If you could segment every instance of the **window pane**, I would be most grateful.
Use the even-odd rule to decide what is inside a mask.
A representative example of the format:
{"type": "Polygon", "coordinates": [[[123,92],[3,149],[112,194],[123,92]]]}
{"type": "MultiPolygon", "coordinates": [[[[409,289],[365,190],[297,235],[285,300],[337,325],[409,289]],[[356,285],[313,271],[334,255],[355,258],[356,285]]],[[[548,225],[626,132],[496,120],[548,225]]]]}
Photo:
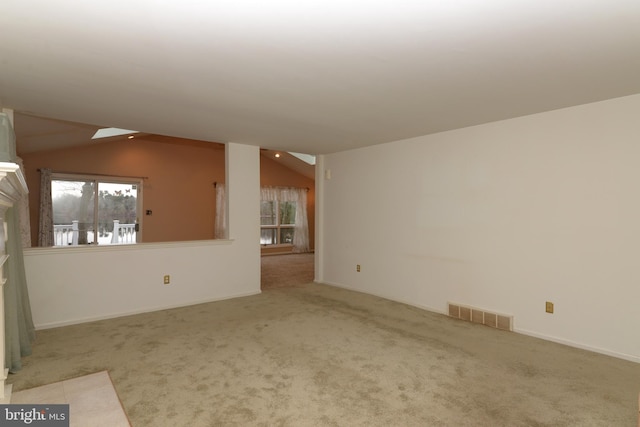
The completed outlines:
{"type": "Polygon", "coordinates": [[[261,233],[260,244],[265,245],[273,245],[277,243],[276,236],[276,229],[274,228],[263,228],[262,230],[261,228],[261,233]]]}
{"type": "Polygon", "coordinates": [[[94,183],[90,181],[78,181],[52,180],[52,199],[53,207],[54,239],[55,245],[87,244],[94,242],[93,218],[94,210],[94,183]]]}
{"type": "Polygon", "coordinates": [[[75,179],[60,178],[52,180],[52,199],[54,218],[54,241],[56,246],[66,245],[135,243],[137,242],[137,201],[139,187],[138,183],[122,183],[100,182],[89,177],[85,179],[79,177],[75,179]]]}
{"type": "Polygon", "coordinates": [[[279,243],[282,244],[292,244],[293,242],[294,230],[293,228],[281,228],[280,231],[280,239],[279,243]]]}
{"type": "Polygon", "coordinates": [[[136,243],[136,226],[137,214],[136,210],[137,202],[137,185],[128,183],[118,183],[98,182],[98,244],[136,243]]]}
{"type": "Polygon", "coordinates": [[[280,202],[280,224],[285,225],[294,225],[295,221],[296,203],[294,202],[280,202]]]}
{"type": "Polygon", "coordinates": [[[275,205],[276,205],[274,201],[261,201],[261,225],[276,225],[276,220],[275,205]]]}

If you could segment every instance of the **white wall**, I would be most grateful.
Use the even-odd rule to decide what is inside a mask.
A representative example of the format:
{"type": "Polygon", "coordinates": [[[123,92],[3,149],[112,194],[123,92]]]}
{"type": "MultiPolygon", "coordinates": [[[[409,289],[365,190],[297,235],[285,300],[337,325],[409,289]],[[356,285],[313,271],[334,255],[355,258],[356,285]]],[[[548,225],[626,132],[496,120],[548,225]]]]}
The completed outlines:
{"type": "Polygon", "coordinates": [[[259,198],[259,148],[235,144],[227,144],[227,160],[228,206],[230,214],[230,241],[202,241],[150,244],[110,247],[66,248],[39,248],[25,249],[25,266],[34,322],[37,328],[58,326],[111,317],[260,293],[259,198]],[[164,274],[171,275],[171,285],[163,285],[164,274]]]}
{"type": "Polygon", "coordinates": [[[640,305],[640,95],[627,97],[324,156],[324,170],[331,170],[331,179],[323,182],[320,247],[323,271],[316,275],[325,282],[370,293],[445,313],[448,300],[513,315],[516,331],[640,362],[640,305]],[[555,314],[545,314],[545,300],[555,303],[555,314]],[[361,264],[363,270],[357,274],[355,264],[361,264]]]}

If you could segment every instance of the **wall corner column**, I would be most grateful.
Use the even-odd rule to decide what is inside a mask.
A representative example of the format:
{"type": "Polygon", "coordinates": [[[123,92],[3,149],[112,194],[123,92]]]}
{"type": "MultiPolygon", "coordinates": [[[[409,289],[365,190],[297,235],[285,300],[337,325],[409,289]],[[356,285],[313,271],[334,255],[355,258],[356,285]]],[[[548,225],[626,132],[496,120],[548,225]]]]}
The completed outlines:
{"type": "Polygon", "coordinates": [[[228,237],[241,254],[240,266],[246,270],[247,276],[253,285],[260,289],[260,158],[259,147],[228,142],[226,143],[225,156],[226,164],[225,168],[227,203],[228,237]]]}
{"type": "Polygon", "coordinates": [[[315,267],[314,278],[314,282],[318,283],[322,283],[324,279],[324,211],[325,197],[324,193],[325,185],[325,155],[316,155],[315,180],[315,244],[314,263],[315,267]]]}

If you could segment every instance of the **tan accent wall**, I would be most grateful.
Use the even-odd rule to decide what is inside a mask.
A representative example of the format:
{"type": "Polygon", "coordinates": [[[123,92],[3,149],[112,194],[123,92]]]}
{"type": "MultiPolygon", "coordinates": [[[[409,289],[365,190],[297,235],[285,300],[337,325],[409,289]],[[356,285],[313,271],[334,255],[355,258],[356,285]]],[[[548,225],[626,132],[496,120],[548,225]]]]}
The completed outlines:
{"type": "Polygon", "coordinates": [[[40,179],[39,168],[49,168],[56,172],[89,173],[123,176],[148,177],[143,182],[143,210],[140,214],[143,242],[154,242],[212,239],[214,234],[215,193],[214,182],[224,182],[225,175],[224,145],[173,138],[159,142],[141,137],[137,139],[98,143],[92,145],[58,150],[23,154],[27,182],[30,190],[30,213],[33,245],[37,245],[37,234],[39,217],[40,179]],[[152,210],[152,216],[144,215],[145,210],[152,210]]]}
{"type": "MultiPolygon", "coordinates": [[[[143,137],[136,139],[96,143],[89,146],[20,154],[24,162],[26,178],[30,191],[29,197],[32,238],[32,245],[36,247],[39,220],[40,176],[38,169],[49,168],[56,172],[99,174],[118,176],[147,177],[143,185],[143,208],[140,218],[144,242],[164,242],[214,239],[215,199],[215,182],[225,182],[225,162],[224,145],[176,138],[143,137]],[[144,215],[145,210],[152,210],[151,216],[144,215]]],[[[311,243],[313,248],[314,224],[314,181],[260,155],[261,159],[261,185],[304,187],[310,188],[308,195],[308,205],[311,243]]]]}

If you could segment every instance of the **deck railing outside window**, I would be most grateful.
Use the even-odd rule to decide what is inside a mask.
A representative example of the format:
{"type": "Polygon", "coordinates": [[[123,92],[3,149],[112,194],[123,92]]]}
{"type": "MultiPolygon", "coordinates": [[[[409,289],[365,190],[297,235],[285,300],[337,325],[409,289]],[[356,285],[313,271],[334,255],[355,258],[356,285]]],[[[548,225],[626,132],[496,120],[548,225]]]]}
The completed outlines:
{"type": "MultiPolygon", "coordinates": [[[[102,245],[117,244],[131,244],[136,243],[136,224],[120,224],[118,220],[113,220],[113,231],[107,231],[103,230],[98,233],[97,243],[102,245]]],[[[78,245],[79,229],[79,220],[73,220],[71,224],[62,224],[54,225],[54,242],[55,246],[78,245]]],[[[95,234],[92,229],[87,232],[87,242],[91,244],[96,244],[95,234]]]]}

